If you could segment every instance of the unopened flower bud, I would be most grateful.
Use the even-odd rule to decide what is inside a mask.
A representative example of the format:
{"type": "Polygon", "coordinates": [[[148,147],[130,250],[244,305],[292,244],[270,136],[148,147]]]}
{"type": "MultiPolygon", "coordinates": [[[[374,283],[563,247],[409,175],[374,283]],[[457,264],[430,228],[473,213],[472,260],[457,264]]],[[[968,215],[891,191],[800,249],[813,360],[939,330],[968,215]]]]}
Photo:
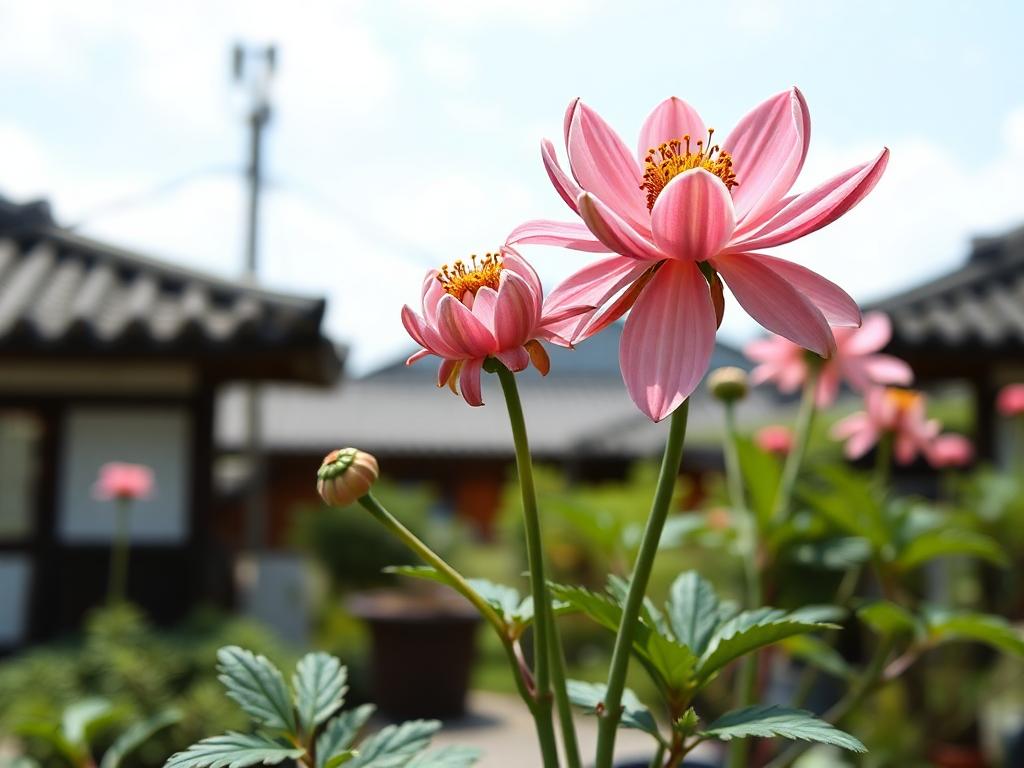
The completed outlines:
{"type": "Polygon", "coordinates": [[[1013,417],[1024,414],[1024,383],[1017,383],[1008,385],[1002,388],[998,394],[997,403],[997,409],[1000,414],[1006,417],[1013,417]]]}
{"type": "Polygon", "coordinates": [[[321,497],[328,505],[336,507],[346,507],[367,494],[379,476],[379,465],[374,456],[354,448],[332,450],[324,459],[317,473],[317,488],[321,497]]]}
{"type": "Polygon", "coordinates": [[[716,369],[708,376],[708,386],[714,397],[723,402],[730,403],[745,399],[749,389],[747,372],[739,368],[730,366],[716,369]]]}
{"type": "Polygon", "coordinates": [[[771,425],[760,429],[755,435],[755,442],[762,451],[780,456],[786,456],[791,452],[793,445],[793,433],[788,427],[780,425],[771,425]]]}

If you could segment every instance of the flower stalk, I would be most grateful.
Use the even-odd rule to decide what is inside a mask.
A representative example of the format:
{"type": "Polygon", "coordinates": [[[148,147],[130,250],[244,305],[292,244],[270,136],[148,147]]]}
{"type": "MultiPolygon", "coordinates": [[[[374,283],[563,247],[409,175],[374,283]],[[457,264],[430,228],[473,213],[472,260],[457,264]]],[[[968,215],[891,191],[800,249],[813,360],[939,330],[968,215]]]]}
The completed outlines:
{"type": "Polygon", "coordinates": [[[823,360],[815,357],[809,364],[808,374],[804,384],[801,401],[794,432],[794,441],[793,446],[786,459],[772,510],[772,520],[777,523],[782,521],[791,512],[792,497],[798,476],[805,457],[817,410],[817,392],[823,360]]]}
{"type": "Polygon", "coordinates": [[[111,560],[108,587],[107,601],[110,606],[125,601],[130,550],[130,538],[131,500],[123,497],[116,500],[116,527],[111,549],[111,560]]]}
{"type": "Polygon", "coordinates": [[[645,594],[678,477],[686,431],[689,403],[689,398],[671,415],[669,431],[655,493],[634,568],[614,647],[605,696],[604,707],[599,719],[595,768],[611,768],[617,731],[622,714],[622,700],[633,642],[645,594]]]}

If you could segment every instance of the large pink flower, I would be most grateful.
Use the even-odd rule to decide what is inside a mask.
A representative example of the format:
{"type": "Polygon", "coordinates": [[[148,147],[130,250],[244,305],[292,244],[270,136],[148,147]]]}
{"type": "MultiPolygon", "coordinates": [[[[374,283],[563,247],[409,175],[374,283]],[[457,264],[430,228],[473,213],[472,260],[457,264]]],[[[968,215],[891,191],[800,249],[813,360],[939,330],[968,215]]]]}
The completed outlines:
{"type": "Polygon", "coordinates": [[[1012,417],[1024,414],[1024,383],[1016,383],[1004,386],[999,392],[997,398],[997,409],[1000,414],[1007,417],[1012,417]]]}
{"type": "Polygon", "coordinates": [[[831,223],[853,207],[874,187],[886,166],[888,151],[799,195],[787,196],[803,165],[811,130],[803,95],[795,88],[770,98],[745,116],[719,147],[697,112],[684,101],[673,97],[657,106],[642,126],[636,155],[597,113],[577,99],[567,110],[564,129],[571,176],[560,167],[551,141],[542,142],[542,159],[554,187],[583,223],[528,221],[512,233],[508,242],[551,244],[582,250],[615,252],[574,274],[550,295],[551,307],[587,305],[598,307],[558,329],[574,342],[588,337],[633,307],[622,338],[619,361],[632,399],[656,422],[671,412],[696,388],[707,369],[722,308],[720,274],[745,310],[766,328],[826,357],[835,347],[830,326],[859,326],[860,314],[855,302],[839,287],[807,269],[759,252],[797,239],[831,223]]]}
{"type": "Polygon", "coordinates": [[[457,261],[453,266],[427,272],[422,285],[422,317],[404,305],[401,315],[406,330],[422,348],[406,361],[410,365],[428,354],[443,358],[438,373],[438,387],[448,385],[456,394],[459,388],[466,402],[474,406],[482,405],[481,386],[481,367],[488,357],[496,358],[513,371],[523,370],[532,361],[542,374],[547,374],[549,363],[547,354],[537,339],[544,339],[568,345],[551,327],[586,308],[580,307],[548,313],[544,308],[541,282],[532,267],[513,248],[505,247],[500,254],[488,254],[482,261],[469,264],[457,261]]]}
{"type": "Polygon", "coordinates": [[[832,435],[836,440],[846,440],[845,451],[848,458],[855,459],[864,455],[884,436],[892,436],[895,460],[901,464],[911,464],[919,454],[929,455],[942,426],[937,420],[926,418],[926,398],[921,392],[905,389],[876,387],[869,390],[866,396],[866,410],[855,413],[838,422],[832,429],[832,435]]]}
{"type": "Polygon", "coordinates": [[[93,487],[93,496],[98,500],[104,501],[115,500],[134,500],[145,499],[152,495],[154,487],[154,481],[152,469],[144,465],[116,462],[112,462],[103,465],[100,469],[98,477],[93,487]]]}
{"type": "MultiPolygon", "coordinates": [[[[836,348],[831,357],[823,362],[817,390],[817,404],[823,408],[835,402],[841,383],[846,383],[857,392],[863,392],[873,385],[890,385],[909,386],[913,380],[913,371],[907,363],[893,356],[879,353],[891,339],[892,328],[888,316],[880,312],[866,314],[861,328],[838,328],[833,330],[836,348]]],[[[811,363],[804,348],[779,335],[749,343],[744,350],[747,357],[760,364],[752,370],[751,379],[755,385],[774,380],[781,392],[793,392],[806,381],[811,363]]]]}

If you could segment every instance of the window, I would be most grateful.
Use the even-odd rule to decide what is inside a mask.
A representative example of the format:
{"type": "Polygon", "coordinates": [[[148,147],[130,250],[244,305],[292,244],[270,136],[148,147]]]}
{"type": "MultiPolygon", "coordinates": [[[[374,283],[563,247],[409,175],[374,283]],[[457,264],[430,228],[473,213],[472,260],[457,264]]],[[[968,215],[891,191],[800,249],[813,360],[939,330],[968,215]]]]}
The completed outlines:
{"type": "Polygon", "coordinates": [[[32,533],[36,508],[36,491],[41,467],[40,449],[43,433],[43,427],[40,419],[30,411],[14,410],[0,410],[0,541],[17,541],[26,539],[32,533]]]}
{"type": "Polygon", "coordinates": [[[187,411],[182,408],[122,408],[77,406],[69,409],[65,421],[58,518],[58,535],[65,544],[97,544],[112,541],[116,523],[113,505],[92,499],[92,487],[101,466],[108,461],[121,461],[149,465],[154,471],[156,492],[153,498],[135,504],[131,521],[131,538],[135,543],[174,544],[187,540],[191,482],[189,467],[190,425],[187,411]]]}

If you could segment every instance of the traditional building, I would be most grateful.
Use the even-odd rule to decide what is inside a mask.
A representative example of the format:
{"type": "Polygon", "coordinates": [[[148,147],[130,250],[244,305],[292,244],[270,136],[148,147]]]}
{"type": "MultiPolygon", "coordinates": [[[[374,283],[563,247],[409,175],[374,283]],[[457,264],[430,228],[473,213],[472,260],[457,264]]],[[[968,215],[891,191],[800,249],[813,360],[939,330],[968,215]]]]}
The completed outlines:
{"type": "Polygon", "coordinates": [[[54,224],[46,204],[16,205],[0,199],[0,650],[51,636],[76,625],[84,611],[103,600],[114,517],[110,504],[92,500],[91,485],[101,464],[113,460],[145,463],[155,470],[157,491],[153,499],[138,504],[133,517],[129,596],[159,621],[174,621],[198,601],[224,595],[229,590],[224,541],[214,534],[212,491],[213,440],[216,394],[223,383],[239,381],[289,381],[323,385],[334,381],[342,369],[340,355],[320,330],[325,301],[269,292],[195,272],[79,236],[54,224]]]}
{"type": "Polygon", "coordinates": [[[873,307],[890,314],[895,332],[887,350],[911,363],[920,382],[925,385],[947,382],[965,382],[973,393],[976,437],[980,456],[991,458],[997,455],[1004,435],[994,408],[995,396],[1000,387],[1013,381],[1024,381],[1024,226],[999,236],[974,239],[969,259],[958,270],[876,303],[873,307]]]}

